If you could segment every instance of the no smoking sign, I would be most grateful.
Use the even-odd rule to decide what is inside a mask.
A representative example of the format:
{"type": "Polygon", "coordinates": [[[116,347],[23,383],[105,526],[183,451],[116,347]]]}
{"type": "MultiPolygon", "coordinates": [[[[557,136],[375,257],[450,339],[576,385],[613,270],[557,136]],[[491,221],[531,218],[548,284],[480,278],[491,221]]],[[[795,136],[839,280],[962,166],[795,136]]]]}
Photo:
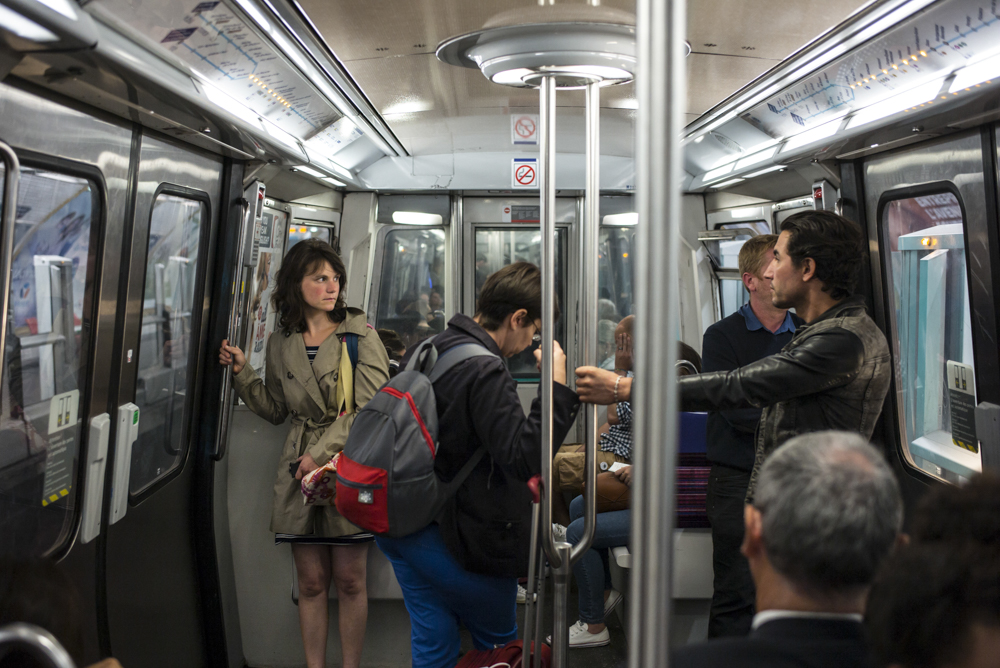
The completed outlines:
{"type": "Polygon", "coordinates": [[[538,187],[537,158],[514,158],[512,161],[512,188],[519,189],[533,189],[538,187]]]}
{"type": "Polygon", "coordinates": [[[537,145],[537,132],[539,120],[539,116],[530,114],[519,114],[511,116],[511,140],[514,145],[537,145]]]}

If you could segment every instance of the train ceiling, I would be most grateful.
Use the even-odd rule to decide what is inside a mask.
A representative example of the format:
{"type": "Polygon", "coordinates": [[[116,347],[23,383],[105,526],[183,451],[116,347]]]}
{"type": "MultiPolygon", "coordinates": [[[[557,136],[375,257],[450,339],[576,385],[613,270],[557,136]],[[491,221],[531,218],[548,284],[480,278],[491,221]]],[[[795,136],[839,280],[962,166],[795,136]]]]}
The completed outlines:
{"type": "MultiPolygon", "coordinates": [[[[439,62],[433,53],[437,44],[448,37],[477,30],[494,14],[536,4],[533,0],[298,0],[300,6],[411,155],[510,150],[509,114],[537,110],[538,99],[535,91],[502,87],[488,82],[478,71],[453,67],[439,62]]],[[[777,64],[794,51],[856,11],[866,0],[718,0],[690,0],[688,7],[688,38],[693,50],[687,61],[688,89],[685,111],[689,123],[777,64]]],[[[635,105],[633,84],[602,90],[602,155],[632,157],[632,123],[635,105]]],[[[583,94],[579,92],[559,93],[560,115],[582,130],[583,94]]],[[[603,5],[634,12],[634,2],[627,0],[604,0],[603,5]]],[[[583,147],[565,146],[561,135],[559,151],[580,152],[583,147]]]]}

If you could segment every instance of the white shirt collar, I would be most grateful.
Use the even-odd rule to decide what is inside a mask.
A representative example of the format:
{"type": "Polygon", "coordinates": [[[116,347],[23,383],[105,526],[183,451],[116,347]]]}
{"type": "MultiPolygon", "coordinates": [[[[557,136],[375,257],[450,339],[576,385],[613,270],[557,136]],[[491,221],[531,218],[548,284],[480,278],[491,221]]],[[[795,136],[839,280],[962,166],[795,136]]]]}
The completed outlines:
{"type": "Polygon", "coordinates": [[[863,615],[856,613],[836,613],[812,612],[785,610],[767,610],[754,615],[751,628],[756,629],[766,623],[777,619],[794,618],[853,621],[859,623],[863,622],[863,615]]]}

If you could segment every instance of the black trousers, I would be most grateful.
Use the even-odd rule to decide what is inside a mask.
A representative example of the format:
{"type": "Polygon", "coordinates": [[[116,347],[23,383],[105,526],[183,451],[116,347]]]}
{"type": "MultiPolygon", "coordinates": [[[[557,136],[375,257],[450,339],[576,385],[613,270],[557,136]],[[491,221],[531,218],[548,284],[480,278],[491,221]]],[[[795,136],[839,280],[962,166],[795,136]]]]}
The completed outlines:
{"type": "Polygon", "coordinates": [[[708,628],[708,637],[744,636],[749,633],[755,609],[755,588],[747,561],[740,551],[744,533],[744,503],[751,473],[719,465],[712,465],[707,488],[707,513],[711,528],[713,547],[714,588],[708,628]]]}

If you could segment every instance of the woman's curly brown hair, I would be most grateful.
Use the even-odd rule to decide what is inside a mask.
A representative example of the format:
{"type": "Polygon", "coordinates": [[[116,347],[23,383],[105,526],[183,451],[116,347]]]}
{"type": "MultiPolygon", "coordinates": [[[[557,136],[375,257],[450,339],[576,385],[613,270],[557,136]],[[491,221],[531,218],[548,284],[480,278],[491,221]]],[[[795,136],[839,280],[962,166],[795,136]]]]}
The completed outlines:
{"type": "Polygon", "coordinates": [[[307,328],[305,316],[307,305],[302,295],[301,285],[304,278],[320,269],[327,262],[339,277],[339,291],[336,307],[329,315],[333,322],[342,322],[346,316],[345,298],[347,283],[345,266],[339,256],[329,244],[317,239],[307,239],[296,244],[288,251],[276,276],[276,283],[271,298],[272,304],[277,314],[279,328],[289,332],[304,332],[307,328]]]}

